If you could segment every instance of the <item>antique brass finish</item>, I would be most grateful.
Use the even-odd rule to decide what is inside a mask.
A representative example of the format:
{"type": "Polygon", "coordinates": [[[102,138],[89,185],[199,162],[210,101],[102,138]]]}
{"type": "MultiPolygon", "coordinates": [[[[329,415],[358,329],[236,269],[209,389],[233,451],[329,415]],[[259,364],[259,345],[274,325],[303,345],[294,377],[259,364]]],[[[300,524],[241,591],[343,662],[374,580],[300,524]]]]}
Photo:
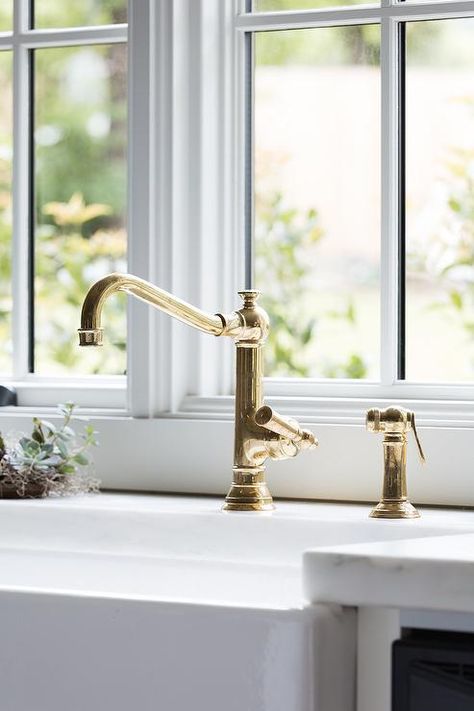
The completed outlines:
{"type": "Polygon", "coordinates": [[[198,309],[150,283],[133,275],[123,274],[110,274],[92,285],[84,300],[79,333],[80,346],[101,346],[103,341],[101,323],[102,307],[107,298],[118,291],[126,292],[148,303],[195,328],[215,336],[228,336],[234,338],[236,349],[235,427],[233,481],[223,508],[229,511],[262,511],[274,509],[274,505],[265,480],[265,459],[284,459],[296,456],[301,450],[313,448],[319,443],[311,431],[300,429],[295,420],[284,418],[263,403],[263,349],[269,328],[268,315],[256,303],[259,295],[259,291],[249,290],[238,292],[244,302],[242,308],[227,315],[218,314],[212,315],[198,309]]]}
{"type": "Polygon", "coordinates": [[[383,445],[384,449],[384,475],[382,499],[376,507],[370,512],[370,517],[395,519],[400,518],[418,518],[420,514],[407,498],[406,473],[406,458],[407,432],[412,430],[416,441],[421,461],[425,463],[425,458],[418,435],[415,422],[415,414],[398,407],[390,407],[384,410],[372,409],[367,412],[366,425],[368,431],[384,433],[383,445]]]}

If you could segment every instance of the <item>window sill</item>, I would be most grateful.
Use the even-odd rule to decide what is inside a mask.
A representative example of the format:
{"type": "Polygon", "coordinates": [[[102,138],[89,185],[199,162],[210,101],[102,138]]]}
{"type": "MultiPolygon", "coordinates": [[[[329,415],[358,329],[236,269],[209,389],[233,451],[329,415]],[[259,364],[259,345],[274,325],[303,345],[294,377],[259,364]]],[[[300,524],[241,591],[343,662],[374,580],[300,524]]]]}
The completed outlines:
{"type": "MultiPolygon", "coordinates": [[[[232,414],[192,413],[182,412],[153,419],[132,418],[123,410],[94,409],[82,412],[98,432],[100,447],[93,451],[98,475],[107,489],[214,495],[225,496],[231,480],[234,426],[232,414]]],[[[366,431],[363,417],[360,413],[355,420],[315,421],[303,415],[299,421],[314,431],[320,442],[317,451],[304,453],[294,459],[268,463],[267,471],[270,490],[274,496],[281,498],[368,502],[378,500],[382,484],[382,443],[366,431]]],[[[411,500],[416,504],[454,506],[474,506],[474,489],[472,485],[472,427],[455,423],[427,425],[421,419],[419,431],[427,459],[426,468],[421,466],[411,437],[408,446],[408,491],[411,500]]],[[[0,432],[25,432],[31,429],[31,414],[47,414],[48,419],[55,419],[54,409],[14,408],[7,407],[0,414],[0,432]]],[[[285,402],[275,403],[284,414],[293,414],[285,402]]]]}
{"type": "MultiPolygon", "coordinates": [[[[346,396],[305,396],[285,395],[271,387],[267,398],[278,411],[298,418],[307,423],[364,425],[367,409],[374,407],[383,408],[396,403],[416,412],[417,421],[421,426],[440,427],[459,427],[474,428],[474,401],[448,399],[425,399],[421,397],[415,398],[402,393],[396,398],[379,394],[346,396]]],[[[234,401],[232,396],[208,397],[186,396],[181,404],[179,414],[190,417],[225,418],[232,418],[234,413],[234,401]]]]}
{"type": "Polygon", "coordinates": [[[71,400],[81,407],[100,408],[125,409],[127,401],[127,391],[126,380],[125,376],[60,377],[44,377],[32,374],[21,380],[2,378],[2,384],[14,388],[17,394],[19,406],[23,408],[37,408],[54,407],[60,402],[71,400]]]}

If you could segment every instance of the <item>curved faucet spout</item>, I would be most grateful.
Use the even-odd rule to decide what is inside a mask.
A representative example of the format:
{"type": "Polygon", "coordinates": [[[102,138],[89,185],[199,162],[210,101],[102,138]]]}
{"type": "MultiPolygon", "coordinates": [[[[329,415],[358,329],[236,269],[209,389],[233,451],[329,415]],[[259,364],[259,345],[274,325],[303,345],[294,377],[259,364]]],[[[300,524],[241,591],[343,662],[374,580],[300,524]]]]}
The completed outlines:
{"type": "Polygon", "coordinates": [[[147,281],[130,274],[112,273],[94,283],[90,288],[84,300],[81,317],[81,327],[79,331],[80,346],[95,346],[102,345],[102,337],[103,331],[101,325],[102,308],[106,300],[113,294],[117,292],[126,292],[197,329],[216,336],[222,335],[226,329],[226,323],[223,317],[206,313],[147,281]]]}

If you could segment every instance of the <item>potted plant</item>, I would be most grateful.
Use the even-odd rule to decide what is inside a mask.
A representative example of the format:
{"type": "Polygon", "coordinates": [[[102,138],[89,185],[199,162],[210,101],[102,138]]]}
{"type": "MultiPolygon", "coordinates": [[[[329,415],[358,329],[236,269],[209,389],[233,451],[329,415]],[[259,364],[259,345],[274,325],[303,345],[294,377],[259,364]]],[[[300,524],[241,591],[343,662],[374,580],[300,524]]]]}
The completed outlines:
{"type": "Polygon", "coordinates": [[[38,498],[50,495],[63,495],[98,491],[99,483],[91,474],[87,450],[97,445],[96,433],[91,425],[85,425],[83,433],[77,434],[71,426],[75,406],[73,402],[58,406],[59,413],[64,417],[62,422],[59,426],[34,416],[31,436],[22,435],[13,439],[12,443],[6,444],[4,437],[0,433],[0,498],[38,498]]]}

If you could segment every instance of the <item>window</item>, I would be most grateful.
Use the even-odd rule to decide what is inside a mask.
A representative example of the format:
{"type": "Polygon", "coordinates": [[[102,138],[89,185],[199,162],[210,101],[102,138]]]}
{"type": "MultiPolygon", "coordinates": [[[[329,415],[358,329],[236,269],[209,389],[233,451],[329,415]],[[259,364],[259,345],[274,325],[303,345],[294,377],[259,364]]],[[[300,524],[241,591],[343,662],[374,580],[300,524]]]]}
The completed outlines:
{"type": "Polygon", "coordinates": [[[0,206],[2,269],[0,326],[2,342],[0,369],[4,380],[14,382],[19,392],[20,404],[52,405],[71,384],[78,394],[86,386],[84,378],[96,373],[111,377],[108,384],[116,386],[115,396],[92,383],[83,400],[87,404],[113,404],[124,390],[125,354],[125,302],[117,300],[112,306],[109,318],[113,334],[111,347],[107,353],[83,353],[76,346],[73,324],[78,320],[84,292],[98,273],[126,267],[127,137],[127,0],[90,0],[80,3],[63,3],[56,0],[17,0],[2,4],[0,19],[0,68],[2,80],[0,124],[2,200],[0,206]]]}
{"type": "MultiPolygon", "coordinates": [[[[245,63],[247,114],[246,226],[248,281],[259,288],[274,325],[267,355],[270,391],[274,396],[301,397],[300,407],[337,437],[330,424],[337,423],[348,443],[369,402],[400,402],[416,410],[422,423],[440,429],[423,433],[432,442],[434,456],[444,458],[439,440],[457,439],[456,468],[467,473],[468,441],[472,435],[474,380],[472,309],[474,264],[472,196],[473,116],[474,7],[472,3],[384,2],[362,7],[356,2],[282,0],[247,2],[235,25],[244,38],[241,48],[245,63]],[[467,428],[455,433],[451,425],[467,428]]],[[[352,492],[369,491],[366,483],[348,484],[352,492]]],[[[323,465],[340,475],[342,452],[339,461],[323,465]]],[[[359,476],[364,468],[347,460],[346,466],[359,476]]],[[[362,457],[371,456],[356,441],[362,457]]],[[[430,466],[440,472],[439,461],[430,466]]]]}
{"type": "Polygon", "coordinates": [[[0,338],[4,346],[0,352],[0,372],[4,373],[10,371],[12,366],[11,339],[12,328],[11,313],[11,183],[12,176],[11,169],[12,145],[12,94],[11,90],[12,80],[12,59],[11,52],[6,51],[0,53],[0,86],[4,87],[1,94],[1,107],[0,114],[2,118],[0,132],[0,246],[0,269],[2,289],[1,297],[0,326],[0,338]]]}
{"type": "Polygon", "coordinates": [[[474,210],[473,195],[474,143],[472,132],[474,121],[474,52],[473,48],[474,18],[454,18],[409,24],[406,31],[406,260],[406,378],[421,382],[457,382],[472,383],[474,379],[474,210]]]}
{"type": "Polygon", "coordinates": [[[100,349],[79,349],[69,324],[77,322],[84,294],[92,280],[109,271],[126,271],[126,46],[121,43],[35,49],[32,67],[34,72],[34,197],[35,219],[34,242],[34,286],[33,331],[30,343],[31,371],[42,375],[100,374],[121,375],[126,369],[125,339],[126,329],[124,300],[119,298],[110,303],[109,313],[110,345],[106,354],[100,349]]]}
{"type": "MultiPolygon", "coordinates": [[[[472,79],[474,24],[471,7],[390,2],[357,9],[332,2],[254,1],[253,12],[241,15],[237,24],[247,37],[247,62],[252,83],[253,120],[249,132],[249,165],[247,241],[254,259],[253,278],[276,325],[268,351],[268,368],[271,376],[310,377],[316,382],[301,384],[306,394],[349,395],[359,393],[365,396],[473,399],[472,278],[473,268],[470,169],[473,149],[472,79]]],[[[283,383],[274,385],[281,393],[288,392],[283,383]]]]}
{"type": "Polygon", "coordinates": [[[267,350],[267,374],[274,376],[379,380],[380,366],[380,34],[379,25],[363,25],[255,33],[254,45],[255,69],[254,150],[255,260],[254,279],[274,325],[267,350]]]}
{"type": "Polygon", "coordinates": [[[96,461],[106,487],[224,494],[230,481],[233,427],[233,343],[198,333],[133,300],[110,299],[104,315],[105,347],[89,354],[74,348],[78,306],[88,282],[113,269],[128,269],[210,312],[233,310],[242,284],[258,286],[274,326],[267,350],[267,397],[278,410],[314,427],[322,444],[317,452],[268,469],[272,494],[291,497],[376,500],[381,485],[380,446],[364,431],[364,410],[396,402],[416,411],[431,471],[428,477],[410,456],[410,492],[417,502],[474,504],[470,483],[474,390],[472,362],[472,132],[474,7],[472,1],[360,3],[325,0],[237,0],[129,0],[128,11],[120,0],[88,0],[73,6],[55,0],[35,0],[34,25],[29,0],[17,0],[13,25],[5,2],[0,15],[0,79],[8,90],[1,93],[0,150],[0,267],[8,278],[11,252],[13,280],[2,279],[0,323],[2,341],[13,345],[0,353],[0,368],[19,390],[20,407],[0,415],[15,430],[36,409],[70,397],[88,409],[102,435],[96,461]],[[71,145],[77,158],[65,169],[64,151],[71,145]]]}

